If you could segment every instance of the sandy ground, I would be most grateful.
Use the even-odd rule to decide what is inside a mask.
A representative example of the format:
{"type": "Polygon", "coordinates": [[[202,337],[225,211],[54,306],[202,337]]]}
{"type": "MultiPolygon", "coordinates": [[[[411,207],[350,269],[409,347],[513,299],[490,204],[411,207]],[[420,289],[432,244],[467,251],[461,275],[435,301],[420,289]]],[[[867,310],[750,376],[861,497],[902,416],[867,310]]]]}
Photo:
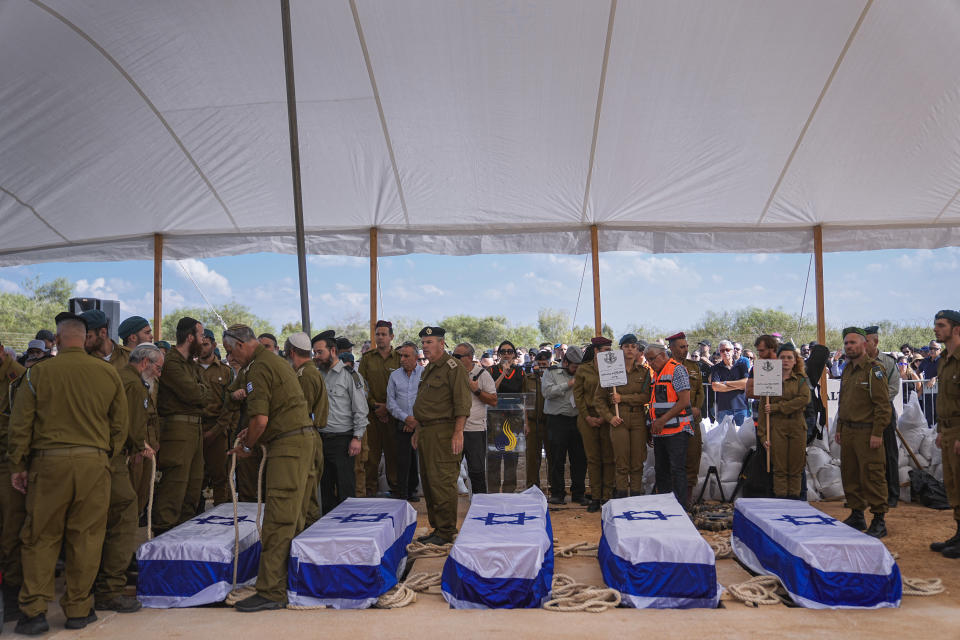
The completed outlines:
{"type": "MultiPolygon", "coordinates": [[[[888,515],[889,536],[884,541],[892,552],[898,553],[901,572],[908,577],[941,577],[948,591],[938,596],[904,598],[901,608],[872,611],[816,611],[779,605],[751,608],[735,602],[724,602],[724,607],[716,610],[638,610],[623,608],[598,614],[584,613],[553,613],[541,610],[452,611],[440,596],[420,595],[417,603],[400,610],[320,611],[280,611],[246,615],[225,607],[166,610],[144,610],[135,614],[98,613],[100,619],[80,632],[63,629],[64,616],[55,602],[48,613],[51,631],[46,637],[83,638],[224,638],[318,637],[384,638],[479,637],[525,637],[575,638],[620,636],[628,629],[644,629],[659,638],[753,638],[763,635],[780,638],[828,637],[838,633],[847,638],[908,637],[919,633],[925,637],[960,638],[960,561],[951,561],[926,549],[930,541],[948,538],[954,531],[949,513],[903,504],[888,515]]],[[[598,542],[600,532],[599,513],[590,514],[582,507],[569,505],[550,510],[555,535],[562,545],[584,540],[598,542]]],[[[596,558],[581,556],[568,559],[556,558],[556,570],[588,584],[603,585],[596,558]]],[[[723,585],[743,581],[750,576],[734,559],[718,560],[718,578],[723,585]]],[[[414,560],[412,572],[440,572],[444,558],[414,560]]],[[[846,512],[839,503],[815,503],[817,507],[836,517],[845,517],[846,512]]],[[[422,528],[427,526],[423,501],[417,505],[422,528]]],[[[469,503],[461,497],[460,514],[462,518],[469,503]]],[[[2,632],[12,635],[14,623],[7,623],[2,632]]]]}

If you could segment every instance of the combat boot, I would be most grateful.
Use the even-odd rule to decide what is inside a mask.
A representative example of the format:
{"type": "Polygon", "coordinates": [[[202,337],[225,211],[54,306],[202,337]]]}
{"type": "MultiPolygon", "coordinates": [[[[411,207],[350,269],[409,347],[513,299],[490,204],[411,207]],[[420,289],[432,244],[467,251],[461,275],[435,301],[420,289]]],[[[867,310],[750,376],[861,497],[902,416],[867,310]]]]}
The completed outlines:
{"type": "Polygon", "coordinates": [[[93,609],[91,609],[86,617],[68,617],[65,623],[65,629],[83,629],[89,624],[96,621],[98,619],[93,609]]]}
{"type": "Polygon", "coordinates": [[[852,510],[850,516],[842,522],[844,524],[860,531],[866,530],[867,526],[863,510],[852,510]]]}
{"type": "Polygon", "coordinates": [[[616,490],[616,488],[613,492],[613,499],[627,498],[627,491],[623,490],[616,490]]]}
{"type": "Polygon", "coordinates": [[[941,552],[948,548],[960,543],[960,521],[957,521],[957,532],[950,538],[942,542],[935,542],[930,544],[930,550],[937,552],[941,552]]]}
{"type": "Polygon", "coordinates": [[[601,504],[599,500],[591,500],[587,508],[587,512],[594,513],[592,512],[597,512],[601,510],[601,504]]]}
{"type": "Polygon", "coordinates": [[[874,514],[870,525],[866,532],[869,535],[876,538],[881,538],[887,536],[887,530],[886,528],[883,514],[874,514]]]}
{"type": "Polygon", "coordinates": [[[15,633],[25,635],[39,635],[49,631],[49,625],[45,617],[45,614],[41,613],[36,616],[28,617],[22,614],[15,628],[15,633]]]}
{"type": "Polygon", "coordinates": [[[19,587],[14,585],[9,585],[5,583],[2,586],[3,608],[3,622],[8,622],[16,620],[20,617],[18,602],[19,587]]]}

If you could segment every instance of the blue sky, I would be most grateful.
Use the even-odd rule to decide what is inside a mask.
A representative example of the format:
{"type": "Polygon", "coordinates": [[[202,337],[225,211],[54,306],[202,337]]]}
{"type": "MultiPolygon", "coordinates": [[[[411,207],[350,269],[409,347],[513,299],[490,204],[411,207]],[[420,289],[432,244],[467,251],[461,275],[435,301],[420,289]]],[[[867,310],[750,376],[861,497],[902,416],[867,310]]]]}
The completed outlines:
{"type": "MultiPolygon", "coordinates": [[[[618,334],[638,324],[668,331],[695,323],[708,310],[732,310],[752,305],[779,308],[792,313],[800,311],[810,254],[674,254],[606,253],[601,255],[601,287],[604,319],[618,334]]],[[[566,309],[573,316],[586,257],[535,254],[465,256],[410,255],[379,260],[382,317],[406,317],[432,321],[451,314],[505,315],[516,324],[535,324],[539,308],[566,309]]],[[[935,250],[862,252],[825,254],[826,308],[828,322],[839,325],[887,320],[929,324],[938,308],[960,308],[956,284],[960,269],[960,247],[935,250]]],[[[299,319],[296,257],[266,253],[183,262],[213,303],[237,300],[278,326],[299,319]]],[[[62,276],[73,281],[76,295],[119,299],[122,316],[137,314],[152,318],[152,263],[146,260],[108,263],[49,263],[0,269],[0,291],[17,291],[25,278],[47,280],[62,276]]],[[[338,256],[310,256],[308,266],[313,328],[367,316],[369,276],[367,259],[338,256]]],[[[164,265],[164,312],[182,306],[203,306],[203,300],[176,262],[164,265]]],[[[588,264],[576,316],[577,324],[592,324],[592,280],[588,264]]],[[[815,307],[812,275],[805,309],[812,314],[815,307]]]]}

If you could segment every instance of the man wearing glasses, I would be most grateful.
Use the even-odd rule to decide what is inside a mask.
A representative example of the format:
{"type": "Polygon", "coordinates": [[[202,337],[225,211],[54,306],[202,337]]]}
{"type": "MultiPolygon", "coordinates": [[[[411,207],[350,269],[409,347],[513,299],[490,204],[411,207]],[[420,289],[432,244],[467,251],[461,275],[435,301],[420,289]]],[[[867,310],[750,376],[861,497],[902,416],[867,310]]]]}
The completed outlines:
{"type": "Polygon", "coordinates": [[[468,382],[473,395],[470,414],[466,421],[464,429],[464,455],[467,461],[467,467],[472,493],[487,493],[485,465],[486,451],[487,406],[497,406],[497,389],[491,374],[473,360],[475,349],[470,343],[461,343],[454,349],[453,356],[468,373],[468,382]]]}
{"type": "Polygon", "coordinates": [[[729,340],[722,340],[717,347],[722,360],[712,367],[710,377],[711,387],[716,393],[717,401],[717,418],[720,422],[728,415],[733,416],[734,422],[741,427],[749,412],[746,402],[744,391],[749,373],[749,366],[742,360],[735,360],[734,351],[734,346],[729,340]]]}

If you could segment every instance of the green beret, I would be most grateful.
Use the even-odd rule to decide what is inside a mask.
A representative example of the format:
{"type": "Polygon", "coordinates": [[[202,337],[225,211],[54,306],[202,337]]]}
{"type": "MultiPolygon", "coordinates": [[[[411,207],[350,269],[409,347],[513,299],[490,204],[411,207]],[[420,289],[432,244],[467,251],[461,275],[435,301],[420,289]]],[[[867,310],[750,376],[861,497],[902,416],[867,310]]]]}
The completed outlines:
{"type": "Polygon", "coordinates": [[[118,331],[119,339],[124,339],[150,325],[149,322],[144,318],[140,316],[131,316],[119,324],[118,331]]]}
{"type": "Polygon", "coordinates": [[[107,326],[108,322],[108,318],[104,312],[100,310],[92,309],[83,312],[81,315],[86,322],[88,330],[97,330],[107,326]]]}
{"type": "Polygon", "coordinates": [[[866,337],[866,332],[862,328],[856,327],[848,327],[843,329],[842,334],[843,337],[851,333],[854,333],[864,337],[866,337]]]}
{"type": "Polygon", "coordinates": [[[946,319],[956,323],[960,323],[960,311],[946,309],[948,310],[940,310],[935,316],[935,320],[940,319],[946,319]]]}
{"type": "Polygon", "coordinates": [[[873,325],[864,328],[865,335],[878,335],[880,331],[879,326],[873,325]]]}
{"type": "Polygon", "coordinates": [[[623,336],[619,341],[619,346],[623,346],[625,344],[632,344],[637,345],[639,341],[635,334],[629,333],[623,336]]]}
{"type": "Polygon", "coordinates": [[[215,342],[216,340],[215,336],[212,330],[208,328],[205,328],[203,332],[203,336],[206,338],[211,340],[215,342]]]}
{"type": "Polygon", "coordinates": [[[171,344],[167,341],[163,340],[159,340],[154,343],[157,347],[165,350],[168,351],[171,349],[171,344]]]}
{"type": "Polygon", "coordinates": [[[795,346],[792,342],[787,342],[780,345],[777,350],[778,357],[783,351],[795,351],[797,350],[795,346]]]}
{"type": "Polygon", "coordinates": [[[420,338],[427,337],[445,337],[445,329],[441,327],[433,327],[427,326],[422,329],[418,334],[420,338]]]}

